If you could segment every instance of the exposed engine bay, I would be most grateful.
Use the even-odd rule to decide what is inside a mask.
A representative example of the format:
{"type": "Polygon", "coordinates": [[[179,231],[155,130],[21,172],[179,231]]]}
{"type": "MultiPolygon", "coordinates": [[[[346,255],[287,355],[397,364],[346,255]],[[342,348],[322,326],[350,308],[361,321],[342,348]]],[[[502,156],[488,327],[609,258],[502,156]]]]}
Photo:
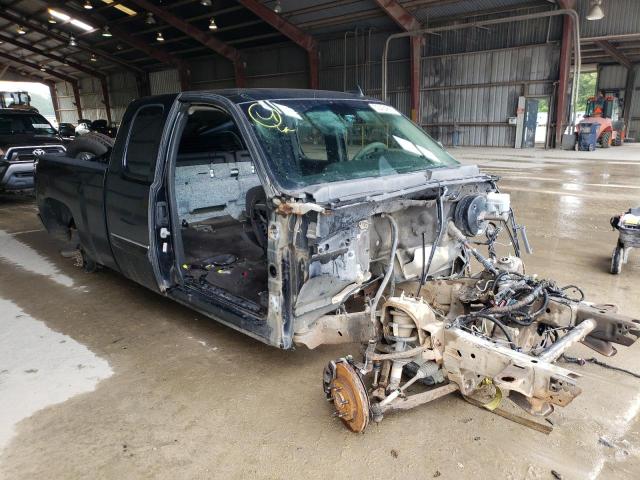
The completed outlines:
{"type": "MultiPolygon", "coordinates": [[[[348,356],[330,362],[324,371],[323,384],[326,397],[335,406],[335,413],[350,430],[361,433],[371,421],[380,422],[388,412],[413,408],[458,390],[465,398],[493,399],[505,397],[530,414],[545,417],[557,406],[564,407],[581,393],[576,374],[553,363],[578,341],[607,357],[616,354],[615,344],[630,346],[640,335],[640,320],[618,314],[613,305],[597,305],[587,302],[579,286],[559,284],[526,272],[520,248],[531,251],[524,228],[516,224],[508,194],[499,193],[493,178],[484,183],[439,185],[435,191],[375,202],[324,209],[315,204],[298,202],[277,205],[284,227],[292,233],[301,278],[293,279],[300,286],[293,308],[295,314],[294,343],[312,348],[320,344],[360,342],[365,346],[360,360],[348,356]],[[499,254],[507,245],[511,252],[499,254]]],[[[274,239],[273,223],[268,234],[274,239]]]]}

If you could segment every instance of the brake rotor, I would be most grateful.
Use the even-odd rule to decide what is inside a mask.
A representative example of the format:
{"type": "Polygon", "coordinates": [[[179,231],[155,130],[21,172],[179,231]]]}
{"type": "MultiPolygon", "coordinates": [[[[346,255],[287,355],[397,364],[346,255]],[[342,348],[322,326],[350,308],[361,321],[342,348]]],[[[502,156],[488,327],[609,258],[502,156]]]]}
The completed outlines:
{"type": "Polygon", "coordinates": [[[365,387],[361,378],[352,365],[344,361],[335,363],[335,375],[329,385],[329,391],[330,397],[336,409],[336,414],[342,421],[347,428],[354,432],[362,432],[368,424],[370,407],[367,393],[365,387]]]}

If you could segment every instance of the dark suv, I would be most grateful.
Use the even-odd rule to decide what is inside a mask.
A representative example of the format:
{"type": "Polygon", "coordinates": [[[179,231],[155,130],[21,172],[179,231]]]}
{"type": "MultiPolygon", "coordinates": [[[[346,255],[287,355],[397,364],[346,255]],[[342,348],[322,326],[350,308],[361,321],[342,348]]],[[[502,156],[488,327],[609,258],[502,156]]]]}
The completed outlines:
{"type": "Polygon", "coordinates": [[[38,156],[51,153],[61,153],[65,151],[62,141],[57,132],[43,116],[35,112],[12,109],[0,109],[0,192],[11,191],[28,190],[34,188],[34,166],[38,156]]]}

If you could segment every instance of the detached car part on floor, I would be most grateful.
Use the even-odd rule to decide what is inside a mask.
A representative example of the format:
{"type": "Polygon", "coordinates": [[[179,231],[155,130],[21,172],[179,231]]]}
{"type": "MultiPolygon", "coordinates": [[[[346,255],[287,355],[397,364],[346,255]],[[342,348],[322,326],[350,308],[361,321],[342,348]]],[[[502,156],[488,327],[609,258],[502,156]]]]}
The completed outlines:
{"type": "Polygon", "coordinates": [[[329,363],[324,373],[324,391],[342,421],[353,431],[363,431],[371,419],[379,421],[390,411],[412,408],[458,390],[467,397],[494,399],[503,394],[532,414],[546,415],[555,405],[566,406],[580,391],[574,373],[553,364],[573,343],[580,342],[607,356],[616,353],[613,344],[631,345],[640,334],[640,321],[617,314],[614,307],[586,304],[578,287],[563,287],[527,274],[520,256],[521,245],[529,250],[524,228],[516,224],[508,195],[498,192],[497,178],[481,173],[476,166],[463,166],[397,110],[375,99],[333,92],[294,90],[238,89],[151,97],[130,104],[115,141],[93,133],[70,144],[66,155],[43,157],[37,167],[37,200],[43,224],[79,252],[88,271],[104,266],[250,336],[279,348],[360,342],[366,347],[362,359],[343,358],[329,363]],[[510,243],[513,255],[498,254],[500,236],[510,243]]]}

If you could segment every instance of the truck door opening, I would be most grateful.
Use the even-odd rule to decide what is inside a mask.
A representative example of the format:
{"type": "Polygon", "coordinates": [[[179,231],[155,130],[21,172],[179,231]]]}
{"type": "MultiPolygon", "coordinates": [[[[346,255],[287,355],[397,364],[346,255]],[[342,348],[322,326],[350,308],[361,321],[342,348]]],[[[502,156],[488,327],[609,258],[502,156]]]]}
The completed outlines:
{"type": "Polygon", "coordinates": [[[229,113],[218,107],[192,105],[187,112],[188,117],[183,130],[175,163],[174,184],[176,214],[180,225],[181,251],[176,252],[184,282],[209,294],[238,297],[256,313],[266,313],[268,295],[267,278],[266,239],[268,220],[265,195],[250,154],[236,124],[229,113]]]}

